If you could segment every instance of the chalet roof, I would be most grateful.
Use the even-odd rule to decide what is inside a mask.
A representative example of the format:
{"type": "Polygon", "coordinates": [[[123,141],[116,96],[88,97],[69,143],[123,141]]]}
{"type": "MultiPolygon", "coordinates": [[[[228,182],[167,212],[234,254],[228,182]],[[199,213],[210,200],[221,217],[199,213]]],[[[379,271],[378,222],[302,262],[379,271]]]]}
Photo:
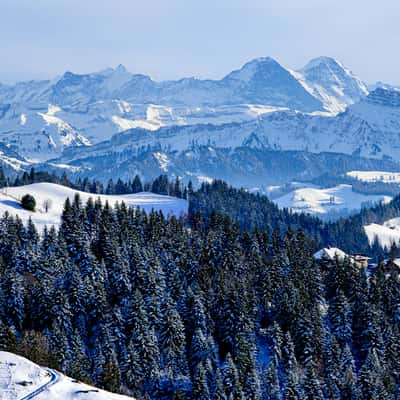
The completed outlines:
{"type": "Polygon", "coordinates": [[[313,256],[316,260],[328,260],[332,261],[336,259],[337,257],[339,260],[343,260],[348,256],[345,252],[338,248],[334,247],[330,247],[328,248],[324,248],[316,252],[313,256]]]}

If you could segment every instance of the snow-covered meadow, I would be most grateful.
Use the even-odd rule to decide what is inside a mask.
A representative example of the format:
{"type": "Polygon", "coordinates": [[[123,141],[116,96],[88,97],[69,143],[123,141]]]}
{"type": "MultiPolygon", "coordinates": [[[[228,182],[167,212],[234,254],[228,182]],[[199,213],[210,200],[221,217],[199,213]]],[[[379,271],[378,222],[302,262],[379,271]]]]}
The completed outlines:
{"type": "Polygon", "coordinates": [[[381,201],[388,202],[391,200],[391,196],[377,195],[367,195],[355,192],[351,185],[341,184],[331,188],[326,188],[322,189],[314,186],[310,187],[301,187],[292,191],[285,195],[274,200],[280,208],[288,208],[295,212],[303,212],[317,215],[321,217],[326,217],[330,215],[340,215],[340,213],[357,211],[366,204],[373,204],[381,201]]]}
{"type": "Polygon", "coordinates": [[[81,201],[85,204],[90,197],[94,199],[99,198],[104,205],[107,201],[112,206],[118,203],[124,202],[128,207],[139,207],[150,213],[151,209],[160,210],[166,215],[174,215],[179,216],[188,212],[188,202],[182,199],[145,192],[135,194],[119,195],[100,195],[78,191],[64,186],[50,183],[34,183],[36,184],[1,189],[0,194],[0,217],[7,211],[12,216],[17,215],[25,224],[30,217],[40,231],[46,226],[59,226],[64,204],[67,198],[73,200],[76,194],[79,194],[81,201]],[[35,198],[37,206],[35,213],[24,209],[20,206],[20,199],[26,194],[30,194],[35,198]],[[50,202],[50,206],[47,212],[45,210],[45,201],[50,202]]]}

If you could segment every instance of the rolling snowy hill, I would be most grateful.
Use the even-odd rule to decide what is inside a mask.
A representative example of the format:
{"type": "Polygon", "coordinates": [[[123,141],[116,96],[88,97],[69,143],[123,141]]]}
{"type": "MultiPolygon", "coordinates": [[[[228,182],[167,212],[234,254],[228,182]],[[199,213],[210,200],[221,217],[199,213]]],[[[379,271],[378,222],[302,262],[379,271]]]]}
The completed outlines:
{"type": "Polygon", "coordinates": [[[398,246],[400,242],[400,218],[393,218],[386,221],[382,224],[378,224],[374,223],[364,226],[364,230],[368,238],[370,245],[373,245],[376,240],[383,247],[390,249],[392,244],[394,243],[398,246]]]}
{"type": "Polygon", "coordinates": [[[114,400],[133,399],[130,397],[123,396],[100,390],[67,377],[56,371],[41,367],[24,358],[11,353],[0,351],[0,399],[5,400],[37,400],[76,400],[80,399],[85,400],[114,400]]]}
{"type": "Polygon", "coordinates": [[[299,188],[281,197],[274,200],[280,208],[288,208],[295,212],[303,212],[317,215],[323,218],[330,218],[357,211],[364,205],[371,205],[380,201],[388,202],[392,199],[388,196],[372,195],[366,195],[354,192],[351,185],[346,185],[342,184],[335,187],[324,189],[320,189],[316,187],[299,188]]]}
{"type": "Polygon", "coordinates": [[[124,203],[131,207],[139,207],[148,212],[152,210],[160,210],[166,215],[174,215],[179,216],[187,212],[188,208],[188,202],[182,199],[145,192],[135,194],[121,195],[97,195],[74,190],[60,185],[49,183],[38,183],[24,186],[4,188],[0,193],[0,213],[1,217],[6,211],[12,216],[17,215],[25,224],[30,217],[40,231],[46,226],[56,226],[60,223],[60,219],[65,201],[68,197],[72,201],[77,193],[84,204],[91,197],[94,199],[100,198],[103,204],[108,201],[111,206],[117,203],[124,203]],[[37,210],[33,213],[22,208],[19,201],[24,194],[31,194],[35,198],[37,205],[37,210]],[[45,212],[43,204],[45,200],[51,200],[51,206],[48,212],[45,212]]]}

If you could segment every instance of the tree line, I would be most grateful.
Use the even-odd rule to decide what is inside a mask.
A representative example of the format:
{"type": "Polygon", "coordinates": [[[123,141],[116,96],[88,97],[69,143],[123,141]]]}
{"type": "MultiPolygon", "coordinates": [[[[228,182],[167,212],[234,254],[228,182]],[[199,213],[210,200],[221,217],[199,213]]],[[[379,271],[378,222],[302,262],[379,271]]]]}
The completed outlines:
{"type": "Polygon", "coordinates": [[[148,182],[142,182],[140,175],[135,175],[133,179],[125,181],[119,178],[115,181],[111,179],[105,184],[98,180],[78,177],[74,182],[70,178],[65,172],[60,176],[54,173],[50,173],[46,171],[37,171],[32,167],[29,172],[24,171],[22,174],[17,175],[14,179],[6,176],[0,165],[0,188],[15,186],[22,186],[37,183],[45,182],[59,184],[73,189],[95,194],[103,194],[116,195],[137,193],[145,191],[164,195],[168,195],[180,198],[186,198],[188,192],[193,184],[184,185],[178,177],[171,179],[166,175],[161,175],[153,180],[148,182]]]}

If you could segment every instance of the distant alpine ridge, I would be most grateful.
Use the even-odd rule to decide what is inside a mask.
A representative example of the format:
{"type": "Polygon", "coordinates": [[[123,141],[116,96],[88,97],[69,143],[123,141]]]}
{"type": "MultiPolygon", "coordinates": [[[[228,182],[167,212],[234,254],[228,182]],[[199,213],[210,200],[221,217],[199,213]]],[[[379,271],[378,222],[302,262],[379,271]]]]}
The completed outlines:
{"type": "Polygon", "coordinates": [[[67,72],[54,80],[21,82],[13,85],[0,85],[0,163],[12,170],[23,170],[38,164],[45,169],[65,169],[70,173],[87,174],[105,179],[111,176],[137,173],[151,176],[163,172],[200,180],[222,176],[233,183],[272,181],[278,176],[270,171],[281,170],[279,181],[298,176],[297,168],[309,168],[305,173],[314,176],[315,164],[320,171],[335,166],[335,159],[341,160],[340,169],[356,164],[393,168],[400,155],[400,91],[393,86],[378,83],[369,87],[339,62],[329,57],[320,57],[312,60],[298,71],[287,69],[270,57],[254,59],[219,80],[202,80],[194,78],[157,82],[148,76],[130,73],[122,66],[88,74],[78,74],[67,72]]]}

